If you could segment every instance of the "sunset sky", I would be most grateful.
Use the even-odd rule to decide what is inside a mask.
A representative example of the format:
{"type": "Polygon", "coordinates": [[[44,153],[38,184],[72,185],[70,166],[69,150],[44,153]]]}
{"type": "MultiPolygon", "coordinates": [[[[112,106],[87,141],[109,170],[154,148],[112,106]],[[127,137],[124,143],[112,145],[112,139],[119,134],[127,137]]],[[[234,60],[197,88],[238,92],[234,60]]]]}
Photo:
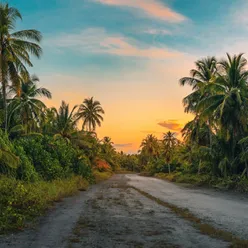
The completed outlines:
{"type": "Polygon", "coordinates": [[[127,152],[136,152],[143,137],[151,132],[160,138],[164,132],[170,130],[178,133],[181,128],[192,116],[185,114],[182,105],[182,98],[191,91],[188,87],[183,88],[179,86],[178,81],[181,77],[188,75],[190,69],[194,67],[194,61],[208,55],[225,56],[226,52],[233,53],[248,52],[248,0],[94,0],[9,0],[10,5],[17,7],[23,15],[23,22],[18,24],[18,28],[34,28],[40,30],[44,37],[42,44],[44,51],[41,61],[35,60],[35,66],[31,71],[40,77],[41,85],[51,90],[53,94],[53,99],[46,102],[48,106],[59,106],[62,99],[69,103],[71,107],[82,102],[84,98],[93,96],[100,101],[106,113],[102,127],[97,129],[99,137],[110,136],[118,149],[127,152]]]}

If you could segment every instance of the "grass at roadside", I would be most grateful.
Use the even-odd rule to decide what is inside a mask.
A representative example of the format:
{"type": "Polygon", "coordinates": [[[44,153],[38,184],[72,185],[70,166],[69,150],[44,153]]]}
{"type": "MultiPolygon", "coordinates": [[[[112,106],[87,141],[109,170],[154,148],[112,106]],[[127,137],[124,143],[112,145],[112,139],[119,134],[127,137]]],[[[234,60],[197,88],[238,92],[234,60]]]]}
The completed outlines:
{"type": "MultiPolygon", "coordinates": [[[[79,176],[74,176],[68,179],[62,179],[49,182],[41,181],[33,183],[27,183],[10,177],[2,176],[0,179],[0,234],[10,231],[21,230],[25,227],[25,225],[40,215],[44,214],[45,210],[52,206],[54,202],[60,201],[64,198],[75,194],[79,191],[87,190],[89,183],[87,180],[79,176]]],[[[114,174],[110,171],[104,172],[100,172],[94,169],[93,174],[96,183],[109,179],[114,174]]]]}
{"type": "Polygon", "coordinates": [[[50,182],[46,182],[42,181],[34,183],[26,183],[22,181],[17,180],[13,178],[5,177],[0,177],[0,223],[0,233],[12,230],[20,230],[24,227],[27,222],[42,214],[45,210],[51,206],[53,202],[60,201],[62,198],[76,194],[80,190],[86,190],[89,184],[86,180],[79,176],[75,176],[69,179],[57,180],[50,182]]]}
{"type": "Polygon", "coordinates": [[[235,190],[244,193],[248,193],[248,179],[244,178],[236,177],[232,177],[222,178],[212,177],[209,175],[187,174],[183,174],[179,172],[175,172],[177,173],[170,173],[172,174],[164,173],[158,173],[154,175],[156,177],[162,179],[168,180],[172,182],[183,183],[191,184],[197,186],[209,186],[215,188],[229,190],[235,190]]]}
{"type": "Polygon", "coordinates": [[[94,179],[95,177],[95,182],[98,183],[102,181],[104,181],[110,178],[113,174],[113,172],[111,171],[99,172],[98,170],[94,170],[93,173],[94,179]]]}

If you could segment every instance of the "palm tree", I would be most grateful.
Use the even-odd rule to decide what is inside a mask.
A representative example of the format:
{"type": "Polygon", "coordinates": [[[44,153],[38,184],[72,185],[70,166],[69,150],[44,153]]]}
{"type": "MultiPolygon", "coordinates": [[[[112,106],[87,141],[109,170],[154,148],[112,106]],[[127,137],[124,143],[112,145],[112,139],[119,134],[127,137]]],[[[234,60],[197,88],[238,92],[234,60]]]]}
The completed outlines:
{"type": "Polygon", "coordinates": [[[190,112],[195,113],[197,112],[196,107],[203,94],[207,94],[204,91],[204,87],[212,81],[215,76],[217,72],[217,68],[216,65],[217,61],[215,57],[207,57],[207,58],[200,60],[196,61],[195,63],[196,69],[192,69],[190,72],[190,77],[184,77],[179,80],[181,86],[188,85],[192,87],[193,92],[183,99],[183,103],[185,107],[185,112],[190,112]]]}
{"type": "Polygon", "coordinates": [[[7,4],[0,3],[0,81],[2,85],[4,116],[5,130],[7,130],[7,121],[8,117],[7,108],[7,103],[6,88],[10,79],[14,85],[19,85],[19,75],[29,75],[25,65],[32,66],[30,55],[32,55],[39,58],[42,52],[42,48],[38,45],[42,38],[41,33],[36,30],[28,30],[14,31],[17,19],[23,19],[20,13],[16,8],[11,7],[7,4]]]}
{"type": "Polygon", "coordinates": [[[214,84],[207,86],[212,89],[216,93],[208,96],[201,100],[197,108],[202,112],[202,116],[211,116],[215,118],[215,122],[218,124],[222,131],[221,131],[229,142],[232,148],[231,159],[234,159],[234,150],[238,140],[242,137],[244,133],[247,128],[247,120],[248,114],[247,110],[248,104],[248,93],[247,89],[248,75],[248,71],[246,70],[247,60],[243,58],[243,54],[235,55],[232,57],[227,53],[227,60],[224,60],[219,63],[219,72],[214,84]]]}
{"type": "Polygon", "coordinates": [[[41,126],[42,132],[46,133],[47,134],[53,134],[55,131],[55,125],[54,127],[56,120],[56,115],[57,117],[56,110],[57,112],[56,108],[52,107],[53,108],[46,108],[43,116],[44,118],[42,119],[41,126]]]}
{"type": "Polygon", "coordinates": [[[163,155],[165,156],[166,162],[168,165],[169,169],[169,173],[171,173],[171,170],[170,165],[171,161],[175,148],[179,143],[178,139],[175,137],[175,133],[173,133],[169,131],[170,132],[165,133],[162,141],[164,146],[163,149],[163,155]]]}
{"type": "Polygon", "coordinates": [[[83,123],[82,127],[83,129],[85,128],[90,132],[95,131],[96,127],[97,126],[101,126],[101,122],[103,121],[102,113],[103,115],[105,113],[99,101],[94,101],[93,97],[86,99],[82,102],[84,103],[80,105],[79,108],[77,115],[78,119],[83,119],[83,123]]]}
{"type": "Polygon", "coordinates": [[[78,121],[78,118],[76,118],[76,114],[74,114],[78,106],[77,105],[73,107],[73,108],[70,112],[69,104],[68,104],[64,101],[62,101],[62,103],[59,109],[57,110],[56,110],[55,129],[57,133],[66,138],[69,138],[71,135],[76,129],[76,125],[78,121]]]}
{"type": "Polygon", "coordinates": [[[102,141],[103,141],[104,144],[113,145],[114,144],[111,139],[110,137],[105,136],[102,141]]]}
{"type": "Polygon", "coordinates": [[[16,88],[12,88],[12,92],[15,92],[16,94],[12,100],[11,99],[8,107],[9,109],[9,119],[8,124],[14,118],[21,121],[21,124],[26,127],[26,132],[31,131],[32,127],[37,127],[37,125],[40,125],[42,116],[46,108],[46,106],[42,101],[37,98],[40,97],[45,97],[49,99],[52,97],[51,93],[48,89],[36,86],[38,81],[39,83],[39,79],[35,76],[33,76],[25,79],[28,80],[21,83],[21,88],[16,93],[16,88]]]}
{"type": "MultiPolygon", "coordinates": [[[[213,83],[217,75],[218,71],[217,65],[217,61],[215,57],[208,57],[204,59],[195,61],[196,69],[192,69],[190,73],[192,77],[185,77],[180,80],[180,85],[185,86],[183,85],[187,84],[193,87],[192,88],[193,92],[187,96],[183,99],[183,103],[185,107],[185,112],[190,112],[196,114],[197,118],[201,121],[202,118],[201,113],[198,108],[198,103],[203,99],[212,94],[212,90],[210,89],[207,90],[206,88],[213,83]]],[[[213,133],[211,129],[213,124],[212,116],[208,116],[208,118],[204,122],[208,124],[210,148],[212,146],[212,133],[213,133]]],[[[196,122],[192,123],[193,124],[196,122]]]]}
{"type": "Polygon", "coordinates": [[[140,148],[141,148],[141,153],[145,154],[146,155],[150,157],[148,158],[153,158],[158,156],[159,155],[160,145],[158,140],[154,135],[150,134],[142,141],[140,148]]]}

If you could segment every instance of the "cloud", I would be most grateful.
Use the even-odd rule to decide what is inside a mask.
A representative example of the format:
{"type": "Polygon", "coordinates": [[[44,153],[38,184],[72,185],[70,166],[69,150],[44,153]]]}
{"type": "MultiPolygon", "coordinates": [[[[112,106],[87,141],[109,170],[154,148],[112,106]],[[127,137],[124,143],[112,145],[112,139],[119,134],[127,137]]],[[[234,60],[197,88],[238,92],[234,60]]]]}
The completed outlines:
{"type": "Polygon", "coordinates": [[[164,29],[147,29],[149,30],[146,30],[143,32],[149,34],[154,35],[170,35],[172,34],[171,31],[164,29]]]}
{"type": "Polygon", "coordinates": [[[93,0],[91,1],[97,2],[108,5],[117,6],[127,7],[132,8],[139,10],[148,16],[153,18],[174,23],[179,23],[185,21],[187,18],[166,6],[161,2],[157,0],[93,0]]]}
{"type": "Polygon", "coordinates": [[[165,121],[157,123],[159,125],[170,130],[178,132],[181,131],[182,127],[182,124],[179,123],[178,120],[168,120],[166,121],[165,121]]]}
{"type": "Polygon", "coordinates": [[[170,49],[166,47],[158,47],[145,45],[134,40],[121,35],[115,34],[111,34],[107,33],[105,29],[101,28],[89,28],[77,33],[64,33],[60,34],[56,37],[49,38],[45,42],[47,46],[52,46],[62,50],[65,48],[72,49],[78,52],[89,53],[98,53],[116,55],[116,56],[133,57],[145,58],[162,60],[169,58],[180,57],[184,54],[170,49]]]}
{"type": "Polygon", "coordinates": [[[124,148],[131,147],[134,145],[131,143],[126,143],[122,144],[115,144],[113,145],[117,148],[124,148]]]}

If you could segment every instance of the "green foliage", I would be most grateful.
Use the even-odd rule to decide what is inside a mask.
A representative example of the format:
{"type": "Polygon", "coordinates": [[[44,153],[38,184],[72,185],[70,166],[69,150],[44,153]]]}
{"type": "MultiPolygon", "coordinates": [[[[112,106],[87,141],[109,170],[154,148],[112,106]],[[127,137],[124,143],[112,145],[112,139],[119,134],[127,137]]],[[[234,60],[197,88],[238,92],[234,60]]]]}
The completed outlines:
{"type": "Polygon", "coordinates": [[[17,170],[17,179],[18,179],[29,182],[34,182],[38,181],[40,177],[31,161],[26,154],[22,146],[18,145],[16,145],[15,148],[15,152],[17,156],[18,156],[20,161],[20,165],[17,170]]]}
{"type": "Polygon", "coordinates": [[[78,150],[74,148],[72,144],[65,139],[61,137],[54,138],[47,136],[38,136],[34,137],[24,137],[19,139],[15,141],[16,146],[23,147],[23,150],[34,166],[39,175],[45,180],[53,180],[59,178],[63,178],[70,177],[73,173],[87,177],[89,180],[91,177],[91,172],[90,163],[88,159],[78,150]]]}
{"type": "Polygon", "coordinates": [[[4,177],[0,177],[0,196],[1,194],[0,203],[0,233],[10,230],[23,228],[26,222],[31,220],[35,217],[40,215],[55,201],[57,201],[64,197],[69,196],[75,194],[79,190],[85,190],[88,186],[88,182],[80,176],[49,182],[40,181],[35,183],[26,183],[22,181],[17,180],[13,178],[4,177]]]}
{"type": "Polygon", "coordinates": [[[9,174],[14,173],[15,169],[19,166],[19,158],[15,155],[14,151],[14,147],[12,143],[9,140],[7,134],[0,130],[0,173],[9,174]]]}
{"type": "MultiPolygon", "coordinates": [[[[44,137],[27,137],[19,139],[15,142],[17,146],[22,146],[25,152],[32,163],[35,167],[35,169],[44,180],[52,180],[58,178],[62,178],[64,174],[63,171],[64,168],[61,166],[59,161],[55,156],[54,158],[54,154],[49,153],[50,147],[49,148],[50,144],[47,141],[47,137],[43,138],[44,137]]],[[[65,168],[65,171],[68,172],[68,168],[65,168]]]]}
{"type": "Polygon", "coordinates": [[[94,170],[93,175],[94,175],[95,183],[98,183],[105,180],[109,179],[113,174],[113,173],[109,171],[103,172],[99,172],[98,170],[94,170]]]}
{"type": "Polygon", "coordinates": [[[138,172],[142,171],[143,168],[141,167],[138,156],[136,155],[132,155],[120,154],[120,152],[117,156],[117,160],[120,167],[121,168],[128,171],[138,172]]]}

